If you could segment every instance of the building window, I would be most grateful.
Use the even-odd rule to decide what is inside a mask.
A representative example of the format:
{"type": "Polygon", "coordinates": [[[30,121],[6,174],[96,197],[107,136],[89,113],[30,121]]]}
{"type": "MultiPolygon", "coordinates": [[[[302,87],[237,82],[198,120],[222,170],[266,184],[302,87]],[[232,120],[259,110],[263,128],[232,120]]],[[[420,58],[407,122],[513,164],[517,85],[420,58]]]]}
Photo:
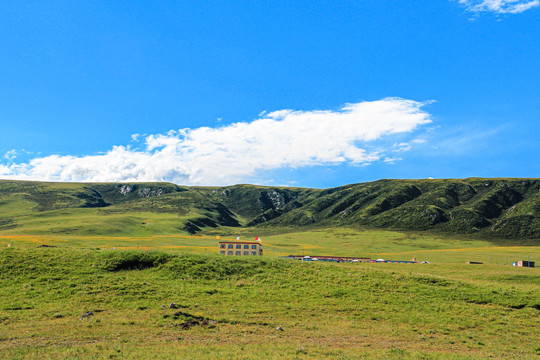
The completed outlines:
{"type": "Polygon", "coordinates": [[[233,251],[228,251],[228,255],[233,255],[233,251]]]}
{"type": "Polygon", "coordinates": [[[230,243],[228,246],[229,249],[232,249],[233,247],[232,243],[231,245],[230,243]]]}
{"type": "Polygon", "coordinates": [[[244,251],[243,254],[244,255],[249,255],[249,252],[248,251],[244,251]]]}
{"type": "Polygon", "coordinates": [[[220,254],[225,254],[225,251],[220,251],[220,254]]]}
{"type": "Polygon", "coordinates": [[[244,249],[249,249],[249,245],[244,245],[244,249]]]}
{"type": "Polygon", "coordinates": [[[257,255],[257,252],[256,251],[252,251],[251,254],[252,255],[257,255]]]}
{"type": "Polygon", "coordinates": [[[225,248],[226,247],[225,244],[220,244],[220,248],[225,248]]]}
{"type": "Polygon", "coordinates": [[[238,249],[241,249],[241,245],[236,245],[237,250],[238,249]]]}
{"type": "Polygon", "coordinates": [[[241,255],[241,251],[236,251],[236,255],[239,256],[241,255]]]}
{"type": "Polygon", "coordinates": [[[257,249],[257,245],[252,245],[252,249],[257,249]]]}

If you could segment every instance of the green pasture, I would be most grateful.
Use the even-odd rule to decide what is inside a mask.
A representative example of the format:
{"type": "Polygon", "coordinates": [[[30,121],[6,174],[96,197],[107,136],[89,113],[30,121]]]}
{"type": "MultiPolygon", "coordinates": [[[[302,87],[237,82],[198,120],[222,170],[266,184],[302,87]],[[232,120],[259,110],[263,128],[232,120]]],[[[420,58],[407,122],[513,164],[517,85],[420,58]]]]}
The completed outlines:
{"type": "MultiPolygon", "coordinates": [[[[48,184],[0,182],[7,195],[0,197],[0,359],[286,359],[357,358],[422,359],[534,358],[540,356],[540,269],[511,267],[516,260],[531,260],[540,265],[540,241],[533,239],[488,238],[488,232],[467,234],[437,232],[376,230],[355,225],[318,227],[311,222],[304,227],[240,227],[226,221],[227,211],[208,201],[207,196],[218,196],[238,214],[238,226],[260,213],[255,202],[245,202],[250,190],[241,186],[214,194],[214,189],[186,189],[173,186],[145,184],[144,189],[165,191],[162,196],[146,198],[134,190],[126,198],[115,185],[48,184]],[[248,258],[218,256],[218,238],[250,240],[261,236],[265,256],[248,258]],[[289,255],[327,255],[429,261],[425,264],[303,262],[280,258],[289,255]],[[187,232],[195,226],[204,230],[193,236],[187,232]],[[113,205],[95,208],[102,199],[113,205]],[[96,188],[104,198],[94,198],[96,188]],[[479,265],[467,265],[467,261],[483,262],[479,265]]],[[[258,188],[251,196],[262,197],[258,188]]]]}
{"type": "Polygon", "coordinates": [[[316,359],[325,358],[348,359],[424,359],[533,358],[540,355],[538,336],[540,293],[539,270],[496,265],[487,265],[473,268],[460,264],[439,264],[424,266],[395,266],[388,264],[339,264],[296,261],[271,257],[249,258],[224,257],[213,254],[180,254],[174,251],[108,250],[65,248],[1,248],[0,253],[0,357],[8,359],[217,359],[316,359]]]}
{"type": "Polygon", "coordinates": [[[457,236],[439,236],[427,233],[410,233],[394,231],[345,228],[297,230],[293,231],[262,230],[253,228],[221,228],[194,236],[174,229],[179,219],[170,214],[136,213],[129,216],[123,214],[107,215],[107,224],[95,222],[99,212],[95,209],[88,209],[88,216],[84,218],[78,215],[66,216],[63,221],[51,226],[49,216],[41,223],[42,234],[36,230],[40,228],[36,216],[32,217],[34,226],[27,226],[22,230],[14,231],[8,230],[0,232],[0,247],[12,246],[26,248],[42,245],[81,248],[107,248],[153,250],[166,250],[195,253],[210,253],[217,252],[218,237],[222,239],[234,239],[238,236],[243,240],[261,236],[265,256],[277,257],[291,255],[327,255],[369,257],[374,259],[409,260],[415,258],[419,261],[427,260],[431,263],[464,263],[471,261],[494,265],[509,265],[518,260],[540,261],[540,246],[524,245],[517,243],[484,240],[457,236]],[[71,234],[53,229],[72,229],[71,234]],[[127,230],[122,231],[122,223],[127,230]],[[74,231],[78,227],[83,231],[74,231]]]}
{"type": "Polygon", "coordinates": [[[96,235],[111,236],[142,236],[172,234],[182,234],[189,235],[182,228],[186,220],[190,218],[189,214],[183,217],[171,213],[139,212],[128,213],[124,212],[116,212],[112,209],[90,208],[82,208],[78,209],[64,209],[52,210],[40,213],[31,213],[27,215],[19,215],[16,219],[18,226],[0,232],[5,233],[23,235],[65,235],[88,236],[96,235]]]}
{"type": "Polygon", "coordinates": [[[397,260],[409,260],[416,258],[419,262],[424,260],[434,263],[464,263],[469,261],[482,262],[486,264],[507,264],[519,260],[529,260],[534,261],[540,259],[540,246],[520,246],[510,242],[503,243],[455,236],[439,236],[432,234],[412,233],[378,230],[362,230],[337,228],[269,236],[264,239],[267,251],[284,254],[356,256],[397,260]]]}

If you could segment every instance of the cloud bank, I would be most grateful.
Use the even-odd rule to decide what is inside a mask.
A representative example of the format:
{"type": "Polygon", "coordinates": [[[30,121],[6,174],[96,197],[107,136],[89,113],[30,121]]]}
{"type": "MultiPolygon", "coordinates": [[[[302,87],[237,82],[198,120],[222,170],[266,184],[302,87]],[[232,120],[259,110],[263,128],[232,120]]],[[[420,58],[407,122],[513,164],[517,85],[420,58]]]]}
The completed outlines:
{"type": "Polygon", "coordinates": [[[165,181],[187,185],[227,185],[235,183],[253,181],[261,171],[308,166],[349,164],[366,165],[377,161],[390,163],[395,160],[385,154],[397,151],[401,153],[410,149],[411,145],[401,140],[397,146],[389,140],[395,135],[410,136],[423,125],[431,122],[430,114],[421,109],[428,103],[396,98],[387,98],[377,101],[348,104],[337,110],[298,111],[282,110],[262,114],[253,122],[241,122],[215,128],[206,127],[176,130],[168,133],[142,136],[138,134],[132,135],[132,141],[139,141],[141,146],[134,148],[130,145],[114,147],[104,154],[84,156],[64,156],[54,155],[35,158],[25,163],[9,162],[0,166],[0,177],[11,179],[88,182],[106,182],[165,181]],[[384,143],[385,138],[389,141],[388,145],[378,147],[373,151],[375,141],[384,143]]]}
{"type": "Polygon", "coordinates": [[[484,12],[491,12],[499,14],[514,14],[521,13],[532,8],[540,6],[540,0],[458,0],[460,4],[463,4],[467,9],[469,11],[477,13],[484,12]]]}

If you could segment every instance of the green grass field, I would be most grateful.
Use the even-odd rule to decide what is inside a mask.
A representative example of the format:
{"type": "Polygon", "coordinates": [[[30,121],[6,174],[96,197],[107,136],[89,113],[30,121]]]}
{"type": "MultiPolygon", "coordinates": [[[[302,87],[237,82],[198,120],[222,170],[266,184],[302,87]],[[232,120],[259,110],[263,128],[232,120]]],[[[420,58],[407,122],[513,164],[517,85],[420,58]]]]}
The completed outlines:
{"type": "MultiPolygon", "coordinates": [[[[341,198],[340,193],[240,186],[225,188],[184,188],[169,184],[130,185],[130,193],[122,194],[123,184],[58,184],[22,182],[0,182],[0,311],[0,359],[286,359],[303,358],[370,359],[423,359],[532,358],[540,356],[540,273],[538,268],[518,268],[510,265],[519,259],[540,262],[540,242],[522,235],[528,233],[517,222],[519,238],[490,237],[487,230],[483,234],[434,231],[395,231],[365,227],[309,223],[306,227],[280,226],[246,227],[271,201],[293,201],[298,192],[300,201],[322,196],[301,212],[291,210],[291,219],[313,210],[323,217],[336,211],[327,208],[341,198]],[[256,258],[230,258],[217,255],[218,239],[247,239],[261,236],[265,256],[256,258]],[[353,263],[347,264],[296,261],[280,258],[289,254],[352,256],[401,260],[427,260],[430,264],[353,263]],[[215,203],[212,199],[221,201],[236,214],[215,203]],[[482,262],[482,265],[466,265],[468,261],[482,262]],[[261,202],[244,200],[248,198],[265,199],[261,202]]],[[[528,194],[524,210],[536,209],[536,197],[528,194]]],[[[506,194],[506,187],[496,187],[494,194],[506,194]]],[[[335,205],[340,209],[349,202],[335,205]]]]}
{"type": "MultiPolygon", "coordinates": [[[[416,358],[435,359],[518,358],[539,356],[540,274],[538,269],[518,268],[503,264],[520,259],[539,261],[540,247],[454,237],[439,237],[428,234],[346,228],[287,231],[228,228],[210,231],[201,236],[161,234],[154,229],[146,230],[142,222],[152,223],[151,213],[135,215],[132,227],[139,231],[117,236],[67,234],[63,233],[31,234],[7,230],[0,232],[0,357],[14,359],[107,358],[167,359],[171,358],[206,359],[375,358],[416,358]],[[292,261],[278,256],[303,253],[313,255],[339,255],[428,260],[432,264],[342,264],[292,261]],[[217,254],[217,235],[223,238],[262,236],[265,257],[254,259],[226,258],[217,254]],[[465,261],[482,261],[485,265],[466,265],[465,261]],[[167,307],[172,301],[178,305],[176,310],[167,307]],[[44,244],[58,248],[36,248],[44,244]],[[80,319],[89,310],[94,314],[80,319]]],[[[160,222],[146,226],[167,227],[160,222]]],[[[72,226],[67,219],[61,226],[72,226]]]]}
{"type": "Polygon", "coordinates": [[[464,359],[471,358],[518,358],[539,356],[538,327],[540,296],[537,270],[490,265],[474,268],[451,264],[433,265],[347,264],[309,263],[269,257],[250,259],[227,258],[214,255],[182,255],[166,252],[63,249],[11,249],[0,250],[1,289],[0,294],[0,356],[11,359],[110,358],[168,359],[263,358],[436,358],[464,359]],[[167,306],[172,302],[176,303],[176,310],[167,306]],[[81,317],[90,310],[92,315],[81,317]]]}
{"type": "MultiPolygon", "coordinates": [[[[345,228],[297,230],[287,232],[274,230],[249,228],[223,228],[206,232],[196,236],[170,230],[175,219],[168,220],[168,214],[164,217],[149,213],[138,213],[130,216],[131,221],[126,221],[126,215],[118,215],[118,219],[112,218],[109,223],[111,227],[117,227],[116,234],[121,234],[121,225],[123,221],[129,223],[134,230],[122,235],[92,235],[68,234],[52,231],[41,234],[29,234],[33,228],[24,228],[24,231],[0,231],[0,247],[6,247],[9,243],[17,247],[30,248],[42,245],[83,248],[107,248],[175,251],[195,253],[217,253],[217,237],[233,239],[239,236],[243,239],[252,239],[256,236],[262,236],[265,254],[269,256],[286,256],[291,254],[353,256],[405,260],[416,258],[420,261],[426,260],[432,263],[462,263],[473,261],[496,265],[510,264],[518,260],[540,261],[540,246],[522,245],[518,242],[504,241],[493,241],[449,235],[445,236],[421,233],[345,228]]],[[[92,222],[91,216],[83,220],[74,217],[74,221],[83,222],[92,222]]],[[[66,219],[61,226],[70,226],[70,220],[66,219]]],[[[44,229],[50,224],[45,222],[44,229]]]]}

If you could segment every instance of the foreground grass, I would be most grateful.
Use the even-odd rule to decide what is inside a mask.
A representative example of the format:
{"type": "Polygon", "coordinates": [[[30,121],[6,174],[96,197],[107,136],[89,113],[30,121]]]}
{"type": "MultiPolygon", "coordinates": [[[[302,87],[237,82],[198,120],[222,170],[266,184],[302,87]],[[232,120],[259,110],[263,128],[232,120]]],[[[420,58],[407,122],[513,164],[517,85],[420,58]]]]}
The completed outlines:
{"type": "Polygon", "coordinates": [[[0,249],[0,357],[5,358],[141,358],[192,358],[342,358],[510,358],[533,357],[540,354],[538,338],[540,291],[538,269],[522,269],[492,265],[473,268],[454,264],[427,266],[416,265],[303,263],[274,258],[245,259],[164,252],[91,250],[61,249],[0,249]],[[176,303],[176,310],[167,306],[172,302],[176,303]],[[80,319],[89,310],[93,315],[80,319]]]}

